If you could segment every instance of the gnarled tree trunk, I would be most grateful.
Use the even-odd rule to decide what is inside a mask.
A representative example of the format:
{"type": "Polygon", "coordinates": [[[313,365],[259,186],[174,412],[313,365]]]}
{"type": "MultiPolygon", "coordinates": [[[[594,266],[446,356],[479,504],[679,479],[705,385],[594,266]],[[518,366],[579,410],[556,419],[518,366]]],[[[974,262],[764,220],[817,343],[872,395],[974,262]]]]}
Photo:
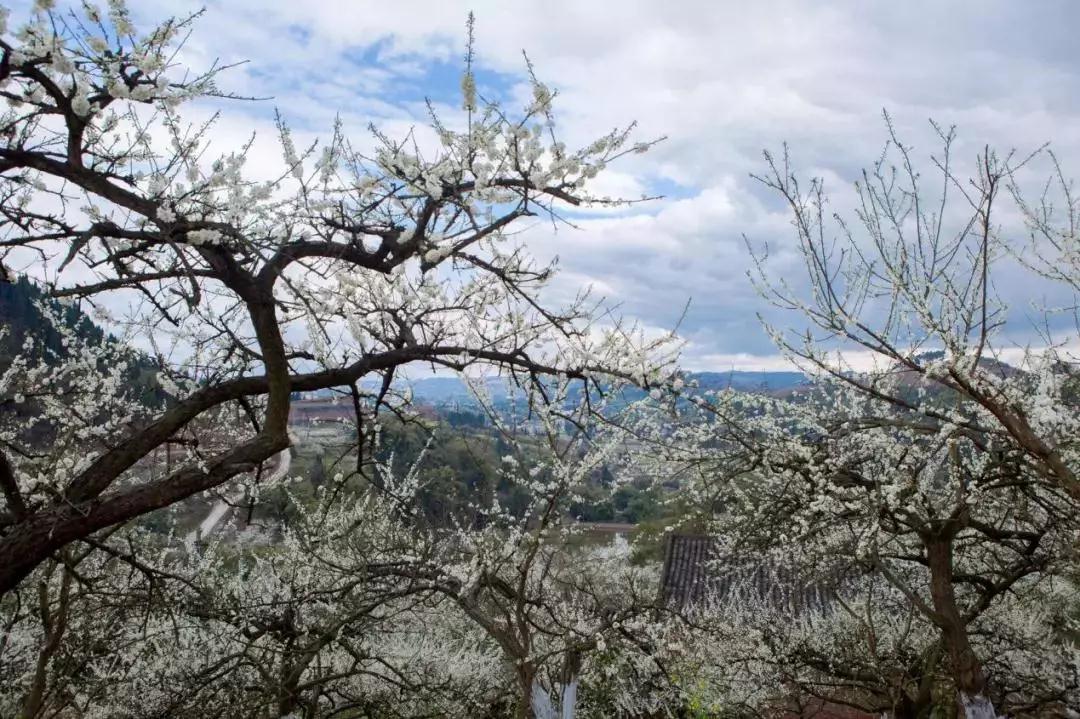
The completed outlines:
{"type": "Polygon", "coordinates": [[[954,592],[952,559],[953,539],[951,533],[945,536],[933,537],[926,542],[928,563],[931,576],[930,590],[936,615],[935,620],[941,630],[944,647],[948,655],[951,673],[958,695],[958,701],[966,719],[996,719],[996,714],[987,693],[986,681],[982,666],[971,645],[965,622],[958,609],[954,592]]]}

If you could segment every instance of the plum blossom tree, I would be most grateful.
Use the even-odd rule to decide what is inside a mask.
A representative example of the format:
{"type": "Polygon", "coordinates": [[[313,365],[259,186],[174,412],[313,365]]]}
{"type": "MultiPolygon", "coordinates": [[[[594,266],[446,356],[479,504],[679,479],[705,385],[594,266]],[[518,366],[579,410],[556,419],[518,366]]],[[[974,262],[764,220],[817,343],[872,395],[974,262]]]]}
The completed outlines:
{"type": "MultiPolygon", "coordinates": [[[[199,15],[167,20],[144,34],[136,30],[122,1],[102,12],[90,4],[68,12],[38,1],[25,25],[8,34],[6,11],[0,17],[0,214],[0,267],[34,269],[55,299],[91,308],[120,338],[90,342],[62,322],[49,302],[40,309],[62,338],[63,350],[35,364],[32,346],[0,375],[0,663],[7,678],[0,701],[4,715],[316,717],[362,712],[378,716],[475,715],[502,704],[527,717],[556,706],[570,716],[581,675],[611,680],[617,665],[657,678],[648,631],[654,576],[610,555],[579,566],[565,559],[565,514],[596,462],[614,452],[587,429],[598,400],[624,379],[648,387],[664,377],[671,355],[618,323],[607,331],[594,323],[595,304],[584,294],[567,307],[552,307],[540,293],[556,268],[538,265],[507,231],[531,216],[560,222],[562,207],[616,202],[591,196],[587,185],[608,163],[652,144],[630,144],[630,126],[571,151],[555,137],[551,92],[529,71],[534,99],[517,115],[479,96],[471,71],[471,40],[463,81],[463,116],[450,122],[431,112],[430,142],[417,133],[396,141],[373,127],[370,148],[355,148],[339,121],[326,145],[299,149],[283,116],[276,119],[284,163],[275,177],[258,177],[246,167],[253,144],[221,152],[211,146],[213,122],[190,126],[179,117],[182,105],[204,98],[240,100],[217,85],[224,67],[193,72],[175,62],[199,15]],[[377,453],[385,413],[409,417],[408,397],[394,380],[412,362],[465,374],[496,373],[520,389],[550,456],[528,467],[506,463],[506,481],[520,483],[530,500],[524,513],[478,506],[483,522],[435,528],[417,516],[415,473],[397,480],[377,453]],[[287,422],[293,393],[334,388],[351,400],[356,431],[355,468],[321,489],[315,505],[294,502],[300,519],[271,548],[185,544],[143,520],[197,494],[263,493],[272,458],[288,448],[287,422]],[[149,401],[127,379],[151,366],[155,390],[149,401]]],[[[510,447],[522,447],[513,427],[503,427],[510,447]]],[[[584,707],[600,701],[586,684],[584,707]]]]}
{"type": "MultiPolygon", "coordinates": [[[[782,352],[813,377],[813,385],[786,398],[686,391],[678,407],[694,421],[638,432],[652,438],[662,473],[680,472],[689,495],[710,515],[727,562],[782,559],[832,585],[836,596],[828,616],[779,630],[766,612],[743,614],[726,636],[753,636],[740,655],[762,687],[797,687],[803,694],[896,716],[919,716],[941,698],[930,690],[944,680],[967,718],[1078,705],[1075,540],[1080,514],[1077,468],[1075,331],[1067,325],[1010,365],[1005,362],[1007,310],[994,294],[994,278],[1026,264],[1068,288],[1075,288],[1076,203],[1057,168],[1061,202],[1026,203],[1019,179],[1039,159],[981,153],[971,178],[961,177],[952,151],[954,132],[936,127],[945,151],[932,158],[940,191],[930,191],[908,148],[892,134],[882,158],[857,182],[854,218],[832,213],[821,181],[803,186],[789,168],[787,152],[779,160],[767,155],[768,173],[760,178],[789,208],[806,281],[771,275],[767,256],[759,254],[752,278],[771,303],[802,318],[802,326],[789,333],[766,325],[782,352]],[[1030,227],[1030,243],[1015,239],[1024,227],[999,224],[1008,200],[1030,227]],[[854,349],[875,359],[871,369],[849,365],[854,349]],[[1057,604],[1043,612],[1047,595],[1057,604]]],[[[1045,327],[1063,327],[1048,308],[1045,327]]]]}
{"type": "MultiPolygon", "coordinates": [[[[516,716],[541,719],[575,716],[583,675],[591,691],[601,684],[599,666],[634,676],[641,682],[636,691],[619,692],[603,706],[629,712],[657,703],[667,685],[655,635],[660,629],[655,617],[656,571],[630,565],[628,544],[572,556],[565,549],[581,531],[569,521],[571,504],[580,500],[590,477],[622,447],[621,437],[597,431],[591,417],[606,414],[605,398],[573,393],[575,383],[566,380],[548,385],[544,394],[534,393],[529,402],[535,434],[528,444],[513,425],[488,406],[489,418],[514,451],[504,457],[503,477],[526,490],[529,500],[523,512],[515,513],[497,503],[480,508],[479,523],[460,526],[431,570],[439,576],[439,589],[499,647],[514,678],[517,691],[516,716]],[[536,452],[536,441],[544,444],[544,452],[536,452]]],[[[608,397],[619,397],[617,390],[608,386],[608,397]]]]}
{"type": "Polygon", "coordinates": [[[476,507],[481,521],[433,525],[425,520],[421,503],[423,454],[409,470],[395,475],[393,457],[374,459],[365,469],[380,475],[368,482],[357,472],[322,486],[314,505],[297,501],[298,518],[273,545],[244,547],[227,541],[179,548],[170,538],[139,528],[119,528],[72,544],[4,598],[5,642],[0,658],[12,680],[0,697],[0,709],[29,718],[74,710],[90,716],[205,716],[208,712],[240,717],[333,716],[354,710],[377,716],[485,715],[538,717],[631,714],[677,705],[680,697],[666,673],[665,625],[654,616],[656,571],[629,564],[627,545],[571,555],[565,550],[574,533],[564,518],[597,464],[619,446],[610,437],[594,440],[584,421],[596,409],[593,398],[568,409],[567,384],[532,403],[542,434],[519,436],[512,426],[502,425],[509,451],[504,478],[528,490],[529,506],[517,513],[494,502],[476,507]],[[551,453],[537,452],[537,442],[551,443],[551,453]]]}
{"type": "MultiPolygon", "coordinates": [[[[604,202],[587,191],[589,180],[625,153],[646,151],[651,143],[630,144],[630,128],[617,130],[576,151],[557,141],[551,108],[554,94],[534,77],[532,103],[516,116],[478,95],[469,59],[464,74],[464,118],[453,124],[431,115],[432,142],[392,139],[374,128],[373,150],[356,149],[339,122],[326,144],[298,149],[284,117],[277,122],[284,163],[278,175],[264,179],[246,170],[252,144],[220,151],[210,145],[213,121],[190,126],[178,115],[182,105],[204,98],[237,98],[219,87],[223,66],[193,72],[175,60],[199,15],[169,19],[145,33],[136,30],[122,1],[63,12],[39,1],[26,24],[0,37],[0,92],[7,104],[0,118],[0,263],[9,268],[33,262],[54,296],[102,308],[126,302],[131,309],[113,325],[141,341],[159,365],[159,381],[173,396],[167,404],[122,421],[119,415],[79,439],[77,454],[44,474],[30,469],[31,448],[8,435],[0,445],[4,503],[0,510],[0,590],[8,592],[63,546],[246,475],[289,445],[286,425],[292,393],[334,387],[350,388],[361,423],[370,426],[386,402],[396,371],[410,363],[461,370],[483,366],[526,384],[556,374],[587,381],[598,370],[621,372],[642,353],[625,345],[626,332],[595,333],[585,296],[566,307],[550,307],[539,294],[555,267],[538,265],[505,232],[526,217],[544,216],[558,222],[561,207],[604,202]],[[221,411],[241,418],[228,441],[204,442],[167,473],[144,467],[157,449],[221,411]],[[381,392],[364,390],[361,378],[381,377],[381,392]]],[[[93,403],[98,388],[73,382],[67,402],[93,403]]]]}
{"type": "Polygon", "coordinates": [[[273,550],[239,550],[223,544],[180,553],[152,537],[127,531],[71,549],[34,574],[40,583],[35,592],[14,591],[7,596],[4,659],[6,682],[0,704],[6,715],[32,717],[57,715],[198,717],[213,714],[242,717],[329,716],[356,710],[379,716],[429,716],[433,713],[479,713],[499,700],[504,683],[497,654],[437,599],[428,583],[403,580],[398,570],[405,561],[419,561],[416,542],[385,501],[372,494],[352,502],[332,501],[328,492],[312,515],[287,532],[273,550]],[[20,603],[23,594],[38,601],[20,603]]]}

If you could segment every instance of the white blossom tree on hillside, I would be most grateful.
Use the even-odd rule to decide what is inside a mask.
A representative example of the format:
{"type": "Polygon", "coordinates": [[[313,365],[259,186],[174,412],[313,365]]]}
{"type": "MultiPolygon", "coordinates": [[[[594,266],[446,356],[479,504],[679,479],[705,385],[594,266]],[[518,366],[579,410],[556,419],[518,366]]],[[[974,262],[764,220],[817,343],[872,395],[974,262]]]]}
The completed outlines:
{"type": "MultiPolygon", "coordinates": [[[[994,297],[994,279],[1025,263],[1069,288],[1077,286],[1072,253],[1078,209],[1067,182],[1059,183],[1063,202],[1024,203],[1017,172],[1037,161],[983,152],[970,179],[958,175],[951,131],[939,130],[945,153],[932,158],[940,187],[931,192],[907,148],[893,136],[881,160],[858,181],[855,217],[831,216],[821,181],[802,186],[783,159],[768,158],[769,173],[759,179],[788,203],[807,282],[776,278],[760,256],[754,278],[766,299],[799,317],[804,325],[790,333],[767,327],[782,351],[815,379],[812,386],[784,399],[735,393],[686,394],[693,420],[657,430],[655,417],[644,420],[637,431],[653,440],[662,473],[680,472],[690,496],[709,514],[728,561],[792,561],[800,571],[833,583],[836,594],[829,617],[797,631],[751,615],[730,636],[756,636],[762,641],[743,645],[741,662],[770,671],[756,676],[759,684],[897,716],[918,716],[941,698],[929,689],[944,680],[968,719],[994,718],[995,708],[1009,713],[1075,707],[1080,689],[1073,667],[1077,659],[1076,535],[1080,525],[1077,386],[1074,329],[1045,337],[1047,347],[1027,352],[1015,366],[1005,363],[1007,309],[994,297]],[[1023,228],[999,226],[1011,197],[1029,222],[1034,249],[1022,239],[1023,228]],[[843,360],[853,349],[876,358],[875,369],[856,371],[843,360]],[[1042,611],[1047,595],[1061,604],[1042,611]]],[[[1063,326],[1048,314],[1046,327],[1063,326]]]]}
{"type": "Polygon", "coordinates": [[[434,713],[480,714],[506,696],[508,687],[498,652],[433,593],[430,583],[402,579],[402,563],[418,564],[422,548],[386,502],[373,494],[341,502],[325,493],[314,521],[303,521],[269,552],[214,545],[201,552],[151,551],[156,538],[131,530],[69,548],[33,575],[39,584],[33,592],[14,591],[5,596],[5,645],[1,657],[7,678],[0,700],[5,716],[40,717],[76,713],[81,716],[200,717],[211,715],[243,717],[321,717],[361,711],[370,716],[430,716],[434,713]]]}
{"type": "Polygon", "coordinates": [[[618,438],[594,433],[588,424],[598,398],[570,398],[570,380],[535,393],[530,404],[543,433],[521,436],[505,421],[499,426],[509,448],[502,478],[527,490],[528,504],[521,512],[479,499],[466,521],[432,524],[422,515],[423,455],[406,472],[396,473],[392,456],[372,460],[379,481],[357,482],[340,478],[319,488],[314,504],[295,499],[298,518],[270,545],[245,546],[226,541],[179,547],[167,537],[139,527],[122,527],[73,542],[3,598],[4,635],[0,663],[11,680],[0,694],[0,712],[38,718],[75,711],[91,716],[146,716],[327,717],[352,712],[391,717],[446,715],[547,717],[631,715],[679,706],[681,694],[667,673],[666,626],[655,614],[656,571],[628,563],[628,547],[575,552],[567,550],[575,532],[567,509],[581,494],[598,464],[619,448],[618,438]]]}
{"type": "MultiPolygon", "coordinates": [[[[134,308],[112,326],[151,345],[161,382],[173,399],[123,422],[117,418],[81,439],[77,461],[44,471],[34,463],[34,448],[9,435],[0,439],[0,591],[9,591],[56,551],[72,542],[221,485],[256,469],[290,444],[286,429],[292,393],[335,387],[350,388],[363,426],[373,426],[398,370],[409,363],[459,370],[485,367],[525,385],[556,374],[585,382],[601,369],[617,375],[649,363],[623,332],[595,333],[586,297],[564,308],[546,305],[539,292],[555,268],[535,265],[525,248],[508,241],[506,231],[524,218],[540,216],[559,222],[560,208],[605,201],[589,194],[588,181],[623,154],[648,150],[649,143],[630,144],[630,128],[613,132],[576,151],[557,141],[551,113],[552,92],[533,77],[533,101],[517,115],[478,96],[468,59],[463,82],[464,119],[456,125],[431,116],[434,147],[412,136],[397,141],[374,129],[374,151],[357,150],[339,123],[326,143],[298,149],[284,118],[277,119],[284,162],[276,178],[254,177],[245,168],[252,145],[221,150],[210,143],[214,120],[193,126],[180,119],[180,106],[203,97],[230,98],[217,84],[225,67],[193,72],[173,60],[198,16],[169,19],[146,32],[136,31],[122,2],[112,2],[106,14],[91,7],[63,12],[38,2],[24,27],[0,30],[0,95],[7,102],[0,119],[0,265],[22,268],[33,257],[53,296],[102,308],[115,296],[134,308]],[[144,465],[157,449],[222,409],[245,418],[228,444],[188,446],[184,461],[164,473],[144,465]],[[381,377],[383,391],[372,393],[360,384],[368,377],[381,377]]],[[[93,405],[97,387],[74,384],[65,400],[71,408],[93,405]]],[[[656,365],[635,376],[656,381],[656,365]]],[[[21,404],[13,393],[0,402],[21,404]]]]}
{"type": "MultiPolygon", "coordinates": [[[[565,380],[535,391],[528,403],[538,435],[530,445],[524,443],[513,426],[487,405],[488,417],[514,451],[503,458],[503,477],[526,490],[529,502],[520,514],[496,504],[478,508],[482,522],[459,526],[429,569],[442,592],[499,647],[514,679],[517,696],[515,716],[532,719],[576,716],[579,688],[585,692],[585,710],[635,713],[673,700],[657,637],[662,630],[655,608],[657,575],[651,568],[631,566],[628,545],[583,555],[567,552],[567,545],[582,532],[570,518],[572,505],[581,499],[591,477],[622,448],[622,436],[598,431],[594,417],[607,414],[606,398],[573,393],[574,384],[565,380]],[[635,683],[602,696],[605,673],[631,677],[635,683]],[[536,452],[535,441],[543,443],[544,451],[536,452]]],[[[620,397],[609,385],[607,397],[620,397]]]]}

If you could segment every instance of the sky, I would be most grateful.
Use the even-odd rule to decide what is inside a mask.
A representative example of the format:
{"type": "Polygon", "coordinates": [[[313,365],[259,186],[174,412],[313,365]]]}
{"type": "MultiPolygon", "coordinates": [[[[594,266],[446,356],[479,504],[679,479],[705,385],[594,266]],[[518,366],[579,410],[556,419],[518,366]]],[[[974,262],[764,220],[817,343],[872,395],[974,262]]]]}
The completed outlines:
{"type": "MultiPolygon", "coordinates": [[[[589,284],[625,315],[658,332],[678,325],[688,343],[684,362],[691,370],[786,369],[758,320],[759,312],[782,327],[798,321],[768,309],[749,283],[747,243],[770,246],[776,273],[797,278],[790,223],[778,200],[750,176],[764,169],[761,152],[788,143],[799,173],[823,177],[839,209],[850,209],[857,172],[877,159],[887,136],[881,112],[887,109],[903,139],[923,161],[939,148],[928,120],[958,127],[957,157],[967,162],[985,145],[1027,152],[1049,141],[1065,167],[1080,172],[1080,62],[1073,48],[1080,6],[1067,0],[999,1],[812,2],[570,1],[497,2],[322,0],[211,0],[184,54],[192,65],[247,61],[220,78],[222,88],[265,100],[230,103],[214,137],[219,146],[238,144],[253,130],[272,144],[274,110],[279,108],[300,138],[327,136],[337,113],[352,135],[363,135],[369,122],[397,135],[424,123],[425,97],[452,114],[458,105],[467,12],[476,12],[476,64],[481,94],[508,100],[528,95],[522,50],[526,51],[541,79],[555,90],[558,129],[570,145],[587,142],[612,128],[636,120],[638,139],[668,138],[647,154],[631,156],[600,178],[600,193],[630,197],[662,193],[665,198],[620,212],[579,214],[575,228],[536,223],[521,234],[537,257],[559,257],[562,274],[551,290],[554,302],[589,284]]],[[[1033,302],[1062,302],[1046,283],[1006,273],[998,289],[1017,321],[1004,340],[1021,346],[1032,338],[1024,323],[1033,302]]],[[[204,5],[183,0],[131,0],[134,17],[150,21],[204,5]]]]}

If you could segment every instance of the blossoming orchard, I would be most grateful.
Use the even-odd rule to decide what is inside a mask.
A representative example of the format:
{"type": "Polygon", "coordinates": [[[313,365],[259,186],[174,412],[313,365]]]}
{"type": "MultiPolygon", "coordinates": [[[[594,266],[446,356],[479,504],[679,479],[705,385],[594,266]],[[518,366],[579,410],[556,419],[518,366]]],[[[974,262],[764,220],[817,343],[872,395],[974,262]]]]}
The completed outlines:
{"type": "Polygon", "coordinates": [[[687,364],[689,342],[676,325],[657,331],[612,297],[560,291],[565,275],[544,242],[549,233],[579,233],[665,202],[660,191],[611,196],[611,176],[661,159],[667,144],[631,122],[583,142],[559,115],[561,94],[541,80],[544,63],[520,60],[516,93],[499,93],[481,67],[484,17],[461,12],[452,103],[411,98],[419,119],[400,134],[384,122],[360,128],[341,114],[310,141],[284,106],[245,90],[243,67],[203,58],[217,9],[150,20],[120,0],[69,5],[42,1],[0,13],[0,716],[28,718],[633,717],[1080,717],[1080,385],[1077,378],[1080,206],[1063,162],[1048,149],[960,156],[956,130],[934,124],[935,150],[911,148],[888,114],[879,126],[885,146],[845,191],[795,170],[800,147],[765,156],[750,181],[785,227],[767,251],[750,230],[737,246],[774,352],[803,379],[782,392],[713,381],[687,364]],[[1066,300],[1016,310],[997,291],[1018,276],[1066,300]],[[266,126],[232,144],[221,124],[253,107],[273,112],[266,126]],[[1038,340],[1015,346],[1017,328],[1033,328],[1038,340]]]}

